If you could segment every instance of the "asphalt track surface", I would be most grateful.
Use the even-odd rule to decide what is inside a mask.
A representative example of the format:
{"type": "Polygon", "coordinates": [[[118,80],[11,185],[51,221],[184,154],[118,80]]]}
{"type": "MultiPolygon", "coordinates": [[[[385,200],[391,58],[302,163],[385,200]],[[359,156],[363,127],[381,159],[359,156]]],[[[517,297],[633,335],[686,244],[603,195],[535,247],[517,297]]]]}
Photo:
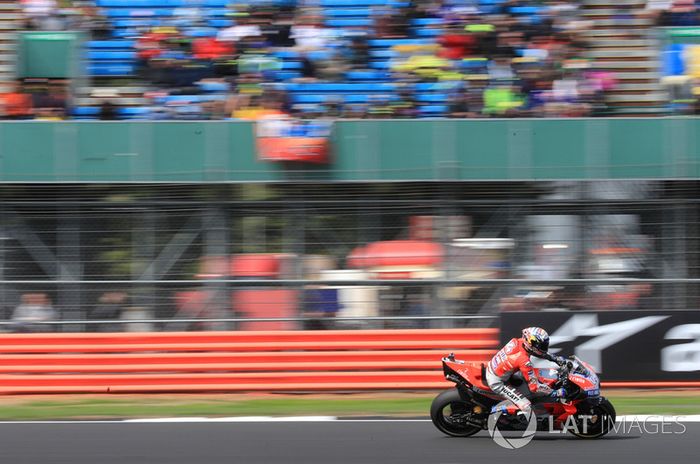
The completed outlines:
{"type": "Polygon", "coordinates": [[[468,438],[450,438],[442,435],[428,422],[373,422],[338,421],[334,422],[246,423],[144,423],[0,424],[0,463],[133,464],[292,463],[307,464],[348,463],[353,464],[376,463],[425,464],[488,463],[623,463],[651,463],[660,464],[700,462],[700,423],[689,423],[684,434],[645,434],[636,429],[601,439],[585,441],[558,435],[539,435],[525,447],[518,450],[507,450],[499,447],[484,433],[468,438]]]}

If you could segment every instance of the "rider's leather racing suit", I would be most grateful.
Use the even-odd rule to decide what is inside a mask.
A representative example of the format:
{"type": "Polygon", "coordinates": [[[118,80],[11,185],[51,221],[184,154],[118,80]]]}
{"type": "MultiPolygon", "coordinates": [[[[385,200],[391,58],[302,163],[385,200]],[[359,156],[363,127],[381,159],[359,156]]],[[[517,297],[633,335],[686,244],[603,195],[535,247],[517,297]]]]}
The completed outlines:
{"type": "MultiPolygon", "coordinates": [[[[486,369],[486,380],[492,391],[506,398],[515,404],[525,415],[529,416],[531,408],[531,402],[513,387],[507,383],[513,374],[520,372],[532,393],[552,394],[552,389],[548,386],[540,383],[537,379],[529,354],[524,348],[522,339],[513,338],[492,358],[486,369]]],[[[542,358],[559,363],[564,358],[545,354],[542,358]]]]}

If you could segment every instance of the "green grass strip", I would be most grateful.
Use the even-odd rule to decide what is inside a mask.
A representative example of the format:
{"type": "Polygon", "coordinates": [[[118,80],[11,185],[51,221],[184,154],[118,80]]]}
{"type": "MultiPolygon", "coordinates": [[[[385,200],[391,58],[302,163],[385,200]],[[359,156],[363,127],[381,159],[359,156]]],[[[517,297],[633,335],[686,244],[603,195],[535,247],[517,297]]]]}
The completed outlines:
{"type": "MultiPolygon", "coordinates": [[[[318,398],[314,397],[247,398],[241,397],[230,398],[212,395],[211,399],[199,396],[192,399],[185,397],[170,398],[158,396],[137,398],[129,397],[85,398],[77,397],[35,400],[30,398],[0,403],[0,420],[28,420],[120,418],[175,417],[195,416],[200,417],[320,415],[343,416],[428,416],[432,396],[422,393],[412,397],[403,395],[394,399],[384,393],[381,398],[347,396],[318,398]]],[[[617,394],[613,393],[608,396],[619,414],[654,414],[677,415],[700,414],[700,395],[652,395],[617,394]]]]}

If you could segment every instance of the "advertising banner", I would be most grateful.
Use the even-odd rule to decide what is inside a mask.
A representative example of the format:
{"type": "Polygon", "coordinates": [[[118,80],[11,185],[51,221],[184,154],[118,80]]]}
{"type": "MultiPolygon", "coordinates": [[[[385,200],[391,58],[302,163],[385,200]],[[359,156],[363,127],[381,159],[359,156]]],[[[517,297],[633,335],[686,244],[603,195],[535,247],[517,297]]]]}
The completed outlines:
{"type": "Polygon", "coordinates": [[[323,164],[328,162],[329,142],[327,138],[295,137],[258,137],[257,142],[257,146],[259,158],[264,161],[293,161],[300,162],[319,163],[323,164]]]}
{"type": "Polygon", "coordinates": [[[594,366],[605,381],[700,380],[700,310],[687,311],[648,311],[506,312],[501,314],[501,340],[503,345],[513,337],[519,337],[522,329],[531,326],[538,326],[547,330],[550,336],[550,351],[563,356],[575,355],[594,366]]]}
{"type": "Polygon", "coordinates": [[[262,161],[276,162],[289,161],[307,163],[325,164],[329,162],[329,152],[331,123],[322,121],[305,121],[291,118],[283,114],[271,114],[257,120],[256,125],[258,158],[262,161]]]}

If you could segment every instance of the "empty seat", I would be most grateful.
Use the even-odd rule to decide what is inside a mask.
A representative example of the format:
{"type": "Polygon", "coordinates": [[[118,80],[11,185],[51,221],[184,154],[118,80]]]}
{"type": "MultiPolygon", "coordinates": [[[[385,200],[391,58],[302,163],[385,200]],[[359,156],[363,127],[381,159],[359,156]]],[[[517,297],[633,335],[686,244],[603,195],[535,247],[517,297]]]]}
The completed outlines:
{"type": "Polygon", "coordinates": [[[72,110],[72,114],[75,116],[96,116],[98,115],[100,111],[99,107],[74,107],[72,110]]]}
{"type": "Polygon", "coordinates": [[[332,27],[369,27],[373,25],[374,21],[368,18],[347,18],[345,19],[329,19],[325,22],[327,26],[332,27]]]}
{"type": "Polygon", "coordinates": [[[136,57],[136,53],[132,51],[103,51],[100,50],[96,51],[88,51],[88,58],[92,60],[134,60],[136,57]]]}
{"type": "Polygon", "coordinates": [[[435,42],[430,40],[424,39],[373,39],[368,42],[371,47],[383,47],[387,48],[395,46],[404,45],[429,45],[435,42]]]}
{"type": "Polygon", "coordinates": [[[411,24],[414,26],[424,26],[439,25],[443,24],[443,19],[439,18],[419,18],[411,20],[411,24]]]}
{"type": "Polygon", "coordinates": [[[376,81],[381,80],[388,80],[391,76],[385,72],[368,70],[366,71],[349,71],[345,76],[350,80],[372,80],[376,81]]]}
{"type": "Polygon", "coordinates": [[[106,41],[88,41],[88,48],[93,49],[129,49],[134,47],[135,42],[128,40],[110,40],[106,41]]]}
{"type": "Polygon", "coordinates": [[[352,8],[350,9],[324,9],[323,14],[327,17],[335,18],[340,17],[366,17],[371,15],[372,13],[371,9],[367,8],[352,8]]]}
{"type": "Polygon", "coordinates": [[[449,109],[447,105],[427,105],[420,107],[419,111],[420,111],[421,115],[428,116],[439,116],[443,115],[447,113],[449,109]]]}
{"type": "Polygon", "coordinates": [[[420,102],[431,103],[446,103],[449,98],[448,94],[438,93],[425,93],[416,95],[416,100],[420,102]]]}
{"type": "Polygon", "coordinates": [[[227,92],[229,89],[229,85],[223,82],[209,81],[201,81],[196,83],[200,90],[206,92],[227,92]]]}
{"type": "Polygon", "coordinates": [[[134,66],[132,64],[112,63],[94,63],[89,66],[89,71],[91,75],[98,76],[127,76],[133,74],[135,70],[134,66]]]}
{"type": "Polygon", "coordinates": [[[418,92],[443,91],[449,90],[457,88],[459,84],[455,82],[438,82],[436,83],[415,83],[414,89],[418,92]]]}
{"type": "Polygon", "coordinates": [[[125,117],[144,116],[148,115],[151,111],[149,107],[122,107],[118,109],[118,114],[125,117]]]}
{"type": "Polygon", "coordinates": [[[398,2],[392,2],[389,0],[320,0],[320,5],[323,7],[349,7],[376,6],[386,6],[393,3],[400,3],[398,2]]]}
{"type": "Polygon", "coordinates": [[[444,30],[437,28],[420,28],[414,30],[414,34],[420,37],[437,37],[443,34],[444,30]]]}

